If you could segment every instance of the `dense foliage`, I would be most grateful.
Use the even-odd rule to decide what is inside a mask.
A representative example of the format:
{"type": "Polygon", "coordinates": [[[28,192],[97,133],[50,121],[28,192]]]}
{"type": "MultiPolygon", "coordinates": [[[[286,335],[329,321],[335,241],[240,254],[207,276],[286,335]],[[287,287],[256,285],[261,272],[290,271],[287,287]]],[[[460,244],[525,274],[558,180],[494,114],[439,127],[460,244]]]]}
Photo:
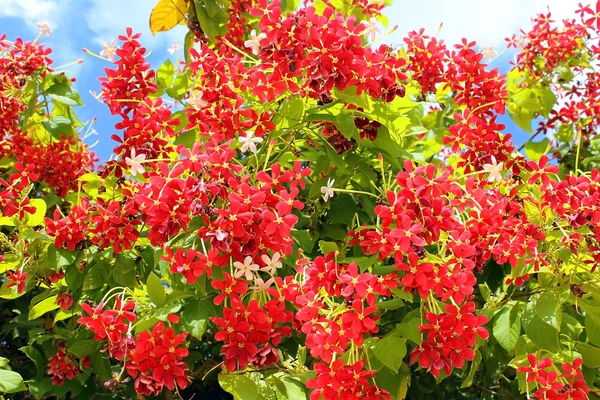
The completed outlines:
{"type": "Polygon", "coordinates": [[[318,0],[300,5],[287,0],[160,0],[149,19],[154,33],[186,22],[185,59],[151,69],[141,36],[128,29],[116,47],[106,45],[100,56],[108,61],[98,97],[117,118],[114,157],[102,164],[83,142],[92,126],[80,123],[74,109],[83,104],[69,77],[52,70],[51,51],[39,43],[0,38],[0,272],[5,279],[0,290],[0,391],[16,398],[82,397],[127,398],[142,396],[217,398],[218,385],[238,399],[401,399],[500,398],[581,399],[599,397],[600,352],[600,186],[600,139],[595,135],[600,121],[600,7],[579,6],[578,19],[556,23],[549,14],[537,16],[530,31],[506,40],[518,50],[513,69],[505,75],[488,67],[490,52],[465,39],[452,47],[422,31],[409,33],[402,48],[375,44],[386,21],[383,2],[318,0]],[[497,117],[505,113],[533,136],[518,150],[497,117]]]}

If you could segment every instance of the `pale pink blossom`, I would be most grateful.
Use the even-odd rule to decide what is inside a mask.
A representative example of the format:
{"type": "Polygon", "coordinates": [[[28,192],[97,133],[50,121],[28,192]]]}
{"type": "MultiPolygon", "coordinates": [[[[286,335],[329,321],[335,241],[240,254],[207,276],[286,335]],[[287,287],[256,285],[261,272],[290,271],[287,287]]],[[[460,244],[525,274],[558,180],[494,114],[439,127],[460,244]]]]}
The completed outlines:
{"type": "Polygon", "coordinates": [[[146,158],[146,154],[142,154],[136,155],[135,148],[132,148],[130,157],[126,157],[125,160],[126,164],[130,167],[130,172],[132,176],[136,176],[138,173],[142,174],[146,171],[142,163],[146,158]]]}
{"type": "Polygon", "coordinates": [[[252,52],[255,56],[259,54],[260,46],[260,41],[267,37],[266,33],[261,33],[257,35],[255,30],[252,30],[250,35],[251,37],[250,39],[245,41],[243,45],[247,48],[252,48],[252,52]]]}

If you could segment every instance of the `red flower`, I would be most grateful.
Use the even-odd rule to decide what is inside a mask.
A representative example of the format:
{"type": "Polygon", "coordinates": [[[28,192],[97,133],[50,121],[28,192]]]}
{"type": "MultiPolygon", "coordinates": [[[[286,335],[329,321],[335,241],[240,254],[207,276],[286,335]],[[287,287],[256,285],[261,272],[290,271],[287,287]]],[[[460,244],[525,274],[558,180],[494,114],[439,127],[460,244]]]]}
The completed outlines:
{"type": "Polygon", "coordinates": [[[6,285],[7,289],[8,288],[16,286],[17,288],[17,293],[20,294],[24,292],[26,288],[27,272],[15,271],[15,272],[9,271],[6,278],[6,279],[11,282],[6,285]]]}
{"type": "Polygon", "coordinates": [[[61,293],[57,296],[56,303],[64,310],[68,310],[71,306],[73,302],[73,298],[70,294],[66,293],[61,293]]]}

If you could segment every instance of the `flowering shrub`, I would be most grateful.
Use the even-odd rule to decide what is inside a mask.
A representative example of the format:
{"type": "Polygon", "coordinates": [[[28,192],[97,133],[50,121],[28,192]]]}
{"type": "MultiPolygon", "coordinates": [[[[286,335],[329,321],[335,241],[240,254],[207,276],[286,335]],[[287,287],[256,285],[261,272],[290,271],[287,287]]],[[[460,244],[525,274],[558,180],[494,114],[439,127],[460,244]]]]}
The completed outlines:
{"type": "Polygon", "coordinates": [[[108,61],[98,97],[117,118],[113,159],[101,164],[83,141],[88,129],[73,113],[82,102],[69,77],[53,70],[49,50],[39,43],[0,38],[0,261],[3,346],[0,361],[0,393],[28,392],[35,398],[156,396],[190,398],[195,394],[214,392],[214,382],[238,399],[272,399],[535,398],[569,399],[598,398],[600,357],[600,190],[598,124],[599,13],[580,4],[577,19],[556,24],[549,15],[538,15],[530,32],[508,39],[508,46],[520,48],[513,69],[505,75],[487,65],[486,54],[466,39],[452,47],[421,32],[409,32],[402,49],[373,44],[386,24],[382,3],[309,1],[301,5],[278,0],[187,1],[160,0],[149,19],[153,31],[168,30],[180,22],[189,24],[184,60],[152,70],[140,35],[129,30],[99,55],[108,61]],[[532,121],[540,125],[519,152],[497,117],[507,112],[520,127],[533,133],[532,121]]]}

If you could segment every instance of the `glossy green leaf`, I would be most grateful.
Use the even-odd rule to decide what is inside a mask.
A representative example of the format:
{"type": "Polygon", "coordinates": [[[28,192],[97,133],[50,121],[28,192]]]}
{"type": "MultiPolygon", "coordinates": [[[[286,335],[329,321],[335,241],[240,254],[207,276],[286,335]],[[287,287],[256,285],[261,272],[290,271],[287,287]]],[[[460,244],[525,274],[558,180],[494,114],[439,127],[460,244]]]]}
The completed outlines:
{"type": "Polygon", "coordinates": [[[83,105],[79,93],[75,89],[64,84],[57,83],[48,88],[44,93],[49,97],[54,100],[69,106],[76,106],[83,105]]]}
{"type": "Polygon", "coordinates": [[[547,350],[556,352],[560,351],[560,346],[558,338],[558,333],[557,329],[543,321],[535,312],[535,302],[529,302],[527,305],[522,315],[522,325],[529,339],[538,346],[547,350]]]}
{"type": "Polygon", "coordinates": [[[575,350],[581,354],[583,361],[583,365],[589,368],[600,368],[600,348],[586,343],[581,342],[575,346],[575,350]]]}
{"type": "Polygon", "coordinates": [[[206,298],[202,300],[191,302],[185,305],[182,315],[182,321],[187,332],[188,332],[197,339],[201,339],[206,331],[209,321],[209,317],[216,315],[216,313],[211,298],[206,298]]]}
{"type": "Polygon", "coordinates": [[[147,288],[148,294],[153,303],[160,307],[165,304],[166,296],[165,289],[159,277],[153,272],[149,276],[146,284],[147,288]]]}
{"type": "Polygon", "coordinates": [[[219,383],[224,390],[230,393],[234,396],[234,400],[258,400],[258,388],[255,382],[251,379],[242,375],[224,375],[220,374],[218,378],[219,383]]]}
{"type": "Polygon", "coordinates": [[[102,380],[107,381],[114,378],[112,371],[110,362],[107,357],[107,353],[95,352],[90,355],[90,358],[93,370],[102,380]]]}
{"type": "Polygon", "coordinates": [[[19,373],[12,371],[0,369],[0,393],[14,393],[27,390],[25,385],[23,379],[19,373]]]}
{"type": "Polygon", "coordinates": [[[74,131],[73,129],[71,120],[63,116],[54,116],[49,119],[42,121],[42,124],[44,127],[53,137],[58,139],[62,135],[68,138],[73,135],[74,131]]]}
{"type": "Polygon", "coordinates": [[[157,80],[160,85],[165,89],[171,87],[174,81],[175,67],[171,60],[167,60],[159,68],[156,73],[157,80]]]}
{"type": "Polygon", "coordinates": [[[60,307],[56,303],[57,295],[54,295],[43,300],[33,306],[29,311],[28,320],[32,320],[36,319],[49,312],[60,307]]]}
{"type": "Polygon", "coordinates": [[[509,354],[514,354],[514,347],[520,335],[521,327],[521,315],[519,307],[516,305],[514,306],[502,309],[494,318],[492,333],[494,337],[502,347],[509,354]]]}
{"type": "Polygon", "coordinates": [[[324,241],[319,241],[319,247],[324,255],[333,252],[339,251],[339,249],[336,243],[332,242],[324,241]]]}
{"type": "Polygon", "coordinates": [[[532,160],[538,162],[541,156],[545,154],[549,148],[550,141],[548,138],[544,138],[541,142],[534,142],[530,140],[525,143],[525,151],[528,158],[532,160]]]}
{"type": "Polygon", "coordinates": [[[25,346],[18,349],[26,354],[28,358],[32,360],[35,366],[39,377],[46,373],[47,362],[42,355],[39,350],[32,346],[25,346]]]}
{"type": "Polygon", "coordinates": [[[101,346],[101,342],[94,340],[83,340],[77,342],[68,348],[68,350],[80,358],[87,356],[89,356],[94,353],[100,350],[101,346]]]}
{"type": "Polygon", "coordinates": [[[406,353],[406,340],[395,336],[386,336],[377,342],[374,349],[374,354],[378,360],[393,371],[397,373],[406,353]]]}

